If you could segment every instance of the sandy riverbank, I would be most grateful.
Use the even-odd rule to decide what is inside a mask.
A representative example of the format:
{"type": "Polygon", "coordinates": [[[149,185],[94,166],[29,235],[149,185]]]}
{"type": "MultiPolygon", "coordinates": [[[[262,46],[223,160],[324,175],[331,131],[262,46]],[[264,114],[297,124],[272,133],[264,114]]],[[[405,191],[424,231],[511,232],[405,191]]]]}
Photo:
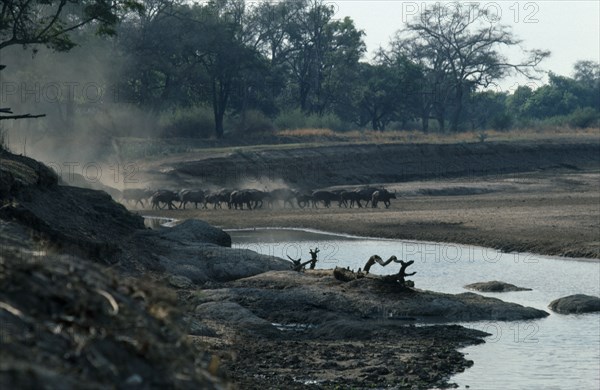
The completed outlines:
{"type": "Polygon", "coordinates": [[[600,172],[588,171],[553,170],[549,171],[463,179],[451,179],[391,184],[385,185],[388,189],[397,191],[399,199],[394,201],[389,209],[355,208],[284,209],[230,210],[199,209],[150,211],[137,211],[145,215],[153,215],[184,219],[199,218],[222,228],[279,227],[307,228],[365,236],[461,243],[497,248],[504,250],[573,257],[600,258],[600,172]]]}

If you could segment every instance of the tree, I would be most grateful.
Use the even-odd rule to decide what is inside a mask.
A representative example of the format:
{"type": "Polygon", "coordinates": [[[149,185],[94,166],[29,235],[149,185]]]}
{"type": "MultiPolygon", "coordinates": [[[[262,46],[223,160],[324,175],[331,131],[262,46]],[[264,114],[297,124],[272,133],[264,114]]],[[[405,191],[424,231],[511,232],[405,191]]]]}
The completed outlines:
{"type": "Polygon", "coordinates": [[[332,6],[326,4],[321,0],[301,0],[302,7],[286,25],[287,32],[284,53],[285,64],[293,83],[294,88],[290,93],[295,96],[299,106],[302,111],[321,115],[328,111],[332,110],[341,88],[347,85],[347,81],[357,69],[359,60],[366,49],[362,38],[364,33],[356,28],[352,19],[346,17],[342,20],[334,20],[334,10],[332,6]]]}
{"type": "Polygon", "coordinates": [[[574,64],[574,79],[579,82],[592,86],[600,81],[600,63],[586,60],[578,61],[574,64]]]}
{"type": "Polygon", "coordinates": [[[589,84],[578,80],[549,73],[549,84],[542,86],[534,91],[531,95],[525,102],[523,108],[523,115],[527,117],[541,119],[547,117],[568,115],[577,109],[586,108],[591,108],[596,110],[600,110],[600,93],[597,82],[589,84]]]}
{"type": "Polygon", "coordinates": [[[63,51],[71,49],[75,44],[71,39],[69,33],[76,30],[85,25],[93,23],[97,25],[97,33],[110,35],[115,33],[115,26],[122,14],[132,11],[140,11],[143,6],[136,0],[46,0],[42,1],[20,0],[3,0],[0,12],[0,50],[11,45],[21,45],[25,46],[39,44],[45,45],[53,49],[63,51]]]}
{"type": "Polygon", "coordinates": [[[246,12],[244,0],[220,0],[209,2],[202,10],[204,17],[199,21],[204,27],[203,36],[207,37],[204,46],[198,47],[198,56],[210,80],[210,90],[215,122],[215,133],[217,138],[221,138],[224,133],[224,116],[230,102],[232,93],[241,85],[244,95],[247,90],[245,74],[252,69],[260,66],[256,44],[252,42],[252,31],[246,24],[246,12]]]}
{"type": "Polygon", "coordinates": [[[434,93],[439,94],[436,103],[440,112],[438,120],[443,120],[442,112],[450,109],[450,123],[452,131],[457,131],[461,121],[465,96],[478,87],[487,87],[493,82],[515,72],[533,79],[536,68],[550,52],[539,50],[526,51],[527,57],[519,63],[510,63],[499,51],[503,47],[514,47],[522,42],[513,35],[510,27],[496,24],[488,11],[473,3],[463,4],[459,3],[447,4],[436,3],[432,8],[426,10],[398,33],[394,46],[399,49],[408,57],[423,64],[429,71],[434,93]]]}

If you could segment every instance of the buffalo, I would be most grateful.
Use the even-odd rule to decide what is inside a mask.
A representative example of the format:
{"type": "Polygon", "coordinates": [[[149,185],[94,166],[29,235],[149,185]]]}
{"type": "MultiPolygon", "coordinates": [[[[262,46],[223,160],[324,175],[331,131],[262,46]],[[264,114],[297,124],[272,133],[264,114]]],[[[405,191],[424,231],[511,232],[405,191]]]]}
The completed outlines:
{"type": "Polygon", "coordinates": [[[337,201],[341,203],[341,200],[340,195],[335,193],[331,191],[317,190],[312,193],[313,203],[315,208],[316,207],[316,203],[320,201],[324,203],[325,207],[329,208],[331,204],[332,201],[337,201]]]}
{"type": "Polygon", "coordinates": [[[357,199],[356,201],[359,207],[362,207],[360,201],[365,201],[365,207],[368,207],[370,201],[371,202],[372,201],[372,197],[374,192],[381,190],[380,188],[372,187],[367,187],[363,188],[357,189],[354,191],[357,195],[357,199]]]}
{"type": "Polygon", "coordinates": [[[268,197],[271,208],[275,202],[282,201],[284,209],[288,203],[293,209],[293,200],[297,199],[298,193],[295,191],[290,189],[284,188],[276,189],[270,191],[269,198],[268,197]]]}
{"type": "Polygon", "coordinates": [[[346,207],[350,207],[350,208],[354,207],[355,203],[360,209],[362,206],[360,202],[361,199],[360,194],[354,191],[342,191],[340,195],[342,204],[346,207]]]}
{"type": "Polygon", "coordinates": [[[152,209],[162,209],[167,206],[170,211],[177,208],[173,202],[179,200],[178,194],[170,190],[166,190],[162,189],[164,190],[159,190],[154,193],[151,198],[152,209]]]}
{"type": "Polygon", "coordinates": [[[270,195],[263,191],[253,189],[244,190],[234,191],[230,194],[230,205],[236,209],[243,209],[245,204],[247,207],[247,209],[257,208],[262,207],[264,200],[270,195]]]}
{"type": "Polygon", "coordinates": [[[136,188],[134,189],[127,189],[123,190],[121,195],[122,201],[128,204],[132,201],[134,202],[134,207],[136,207],[138,203],[144,208],[144,201],[152,196],[153,192],[148,189],[136,188]]]}
{"type": "Polygon", "coordinates": [[[384,189],[380,189],[382,190],[375,191],[372,196],[371,203],[373,208],[379,207],[378,206],[378,202],[383,202],[386,208],[390,208],[389,207],[391,203],[390,200],[392,199],[396,199],[396,194],[388,191],[384,189]]]}
{"type": "Polygon", "coordinates": [[[205,202],[213,204],[213,208],[216,209],[218,208],[221,209],[223,203],[227,204],[228,208],[231,208],[230,197],[232,191],[227,189],[220,190],[222,191],[209,194],[205,196],[205,202]]]}
{"type": "Polygon", "coordinates": [[[199,202],[203,208],[206,208],[206,196],[203,190],[182,190],[179,194],[180,208],[185,209],[186,203],[194,203],[197,210],[198,204],[199,202]]]}

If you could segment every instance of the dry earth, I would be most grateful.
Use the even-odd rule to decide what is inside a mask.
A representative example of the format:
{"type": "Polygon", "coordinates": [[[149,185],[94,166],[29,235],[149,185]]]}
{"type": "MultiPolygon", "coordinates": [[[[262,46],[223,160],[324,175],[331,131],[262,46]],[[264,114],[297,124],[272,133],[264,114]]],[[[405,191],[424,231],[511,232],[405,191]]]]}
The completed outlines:
{"type": "Polygon", "coordinates": [[[309,228],[365,236],[461,243],[497,248],[506,251],[515,251],[574,257],[600,258],[600,171],[591,171],[556,170],[495,176],[483,176],[455,179],[386,184],[386,188],[397,191],[399,199],[394,201],[389,209],[355,208],[284,209],[230,210],[205,210],[137,211],[145,215],[158,215],[176,218],[199,218],[222,228],[275,227],[309,228]]]}

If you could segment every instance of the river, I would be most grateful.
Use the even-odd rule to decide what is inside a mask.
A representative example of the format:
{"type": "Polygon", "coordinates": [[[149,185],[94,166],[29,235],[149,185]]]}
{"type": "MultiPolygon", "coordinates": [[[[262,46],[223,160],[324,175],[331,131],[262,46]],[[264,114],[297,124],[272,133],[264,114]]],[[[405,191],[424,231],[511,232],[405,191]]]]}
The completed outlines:
{"type": "MultiPolygon", "coordinates": [[[[461,387],[482,390],[513,389],[600,389],[600,314],[562,315],[551,312],[546,306],[554,299],[577,293],[600,296],[600,261],[543,256],[525,253],[503,253],[493,249],[463,245],[367,238],[293,229],[250,229],[230,231],[234,247],[251,249],[258,252],[283,258],[287,257],[309,259],[309,249],[319,248],[319,261],[316,268],[349,267],[354,270],[363,267],[370,255],[377,254],[385,259],[394,254],[399,259],[416,261],[407,271],[417,271],[416,275],[409,277],[417,288],[449,293],[465,293],[464,285],[476,282],[498,280],[533,289],[529,291],[502,293],[480,293],[486,295],[548,311],[550,316],[539,320],[516,322],[473,322],[460,324],[491,333],[485,344],[464,348],[463,352],[475,363],[473,367],[450,379],[461,387]]],[[[385,274],[398,272],[398,264],[385,267],[374,265],[370,273],[385,274]]]]}

